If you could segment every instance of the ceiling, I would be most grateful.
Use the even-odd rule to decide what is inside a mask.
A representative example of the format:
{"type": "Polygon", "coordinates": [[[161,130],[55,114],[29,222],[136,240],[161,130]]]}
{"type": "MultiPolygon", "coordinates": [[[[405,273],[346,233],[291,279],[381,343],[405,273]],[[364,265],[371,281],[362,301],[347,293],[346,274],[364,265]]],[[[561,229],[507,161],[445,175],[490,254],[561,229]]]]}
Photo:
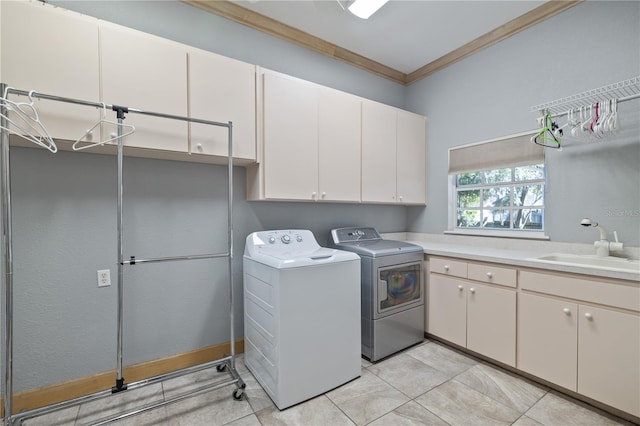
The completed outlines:
{"type": "Polygon", "coordinates": [[[391,0],[367,20],[360,19],[341,7],[349,0],[283,0],[235,0],[231,1],[183,0],[194,5],[336,58],[405,84],[412,82],[560,12],[581,1],[549,1],[515,0],[492,1],[480,0],[452,1],[420,0],[391,0]]]}

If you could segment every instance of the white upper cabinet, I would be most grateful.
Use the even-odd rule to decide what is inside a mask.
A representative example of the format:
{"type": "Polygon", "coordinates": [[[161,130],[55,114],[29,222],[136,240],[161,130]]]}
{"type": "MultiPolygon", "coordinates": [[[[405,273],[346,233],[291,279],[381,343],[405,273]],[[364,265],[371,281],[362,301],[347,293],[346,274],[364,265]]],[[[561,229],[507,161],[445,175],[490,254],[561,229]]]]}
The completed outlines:
{"type": "Polygon", "coordinates": [[[426,118],[403,110],[371,101],[363,101],[362,114],[362,202],[383,203],[426,204],[426,118]]]}
{"type": "Polygon", "coordinates": [[[261,70],[262,85],[261,120],[262,137],[259,145],[262,149],[261,165],[248,171],[248,198],[253,199],[348,202],[360,202],[361,98],[279,73],[261,70]]]}
{"type": "MultiPolygon", "coordinates": [[[[187,48],[183,45],[144,33],[108,23],[100,22],[100,41],[102,88],[103,102],[154,112],[179,116],[187,116],[187,48]]],[[[168,151],[188,152],[188,125],[186,121],[146,116],[140,114],[130,113],[126,115],[125,123],[136,126],[135,133],[125,138],[124,146],[168,151]]]]}
{"type": "Polygon", "coordinates": [[[399,203],[414,204],[426,204],[426,118],[407,111],[397,110],[397,174],[397,198],[399,203]]]}
{"type": "Polygon", "coordinates": [[[361,98],[328,88],[320,87],[319,92],[318,154],[319,170],[318,196],[320,201],[352,202],[360,200],[361,169],[360,164],[361,142],[361,98]]]}
{"type": "MultiPolygon", "coordinates": [[[[254,162],[256,158],[256,66],[197,49],[189,49],[189,107],[190,117],[227,123],[231,120],[233,127],[233,158],[254,162]]],[[[190,123],[190,152],[194,155],[209,155],[226,157],[228,153],[228,135],[227,128],[195,123],[190,123]]]]}
{"type": "MultiPolygon", "coordinates": [[[[32,3],[13,1],[0,1],[1,10],[1,81],[14,88],[77,99],[98,102],[100,94],[98,40],[98,20],[40,3],[32,3]]],[[[99,120],[100,114],[93,108],[46,100],[33,100],[40,118],[53,138],[74,140],[80,137],[99,120]]],[[[26,97],[11,96],[11,100],[18,102],[29,101],[26,97]]]]}
{"type": "Polygon", "coordinates": [[[363,101],[362,108],[362,201],[377,203],[396,203],[396,124],[397,108],[371,101],[363,101]]]}
{"type": "Polygon", "coordinates": [[[317,199],[318,183],[318,118],[317,85],[276,73],[263,73],[263,148],[264,198],[270,199],[307,200],[312,201],[317,199]]]}

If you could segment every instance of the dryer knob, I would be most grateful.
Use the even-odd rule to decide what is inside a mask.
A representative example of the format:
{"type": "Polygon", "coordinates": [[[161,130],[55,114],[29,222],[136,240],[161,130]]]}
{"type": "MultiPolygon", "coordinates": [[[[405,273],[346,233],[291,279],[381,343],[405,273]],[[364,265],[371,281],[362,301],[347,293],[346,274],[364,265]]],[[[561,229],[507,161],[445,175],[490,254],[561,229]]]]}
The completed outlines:
{"type": "Polygon", "coordinates": [[[281,237],[281,241],[285,244],[289,244],[291,240],[289,235],[284,235],[281,237]]]}
{"type": "Polygon", "coordinates": [[[302,236],[301,235],[297,235],[296,237],[296,241],[298,242],[302,242],[303,240],[302,236]]]}
{"type": "Polygon", "coordinates": [[[268,238],[270,239],[268,240],[270,244],[274,244],[276,240],[276,238],[272,236],[268,238]]]}

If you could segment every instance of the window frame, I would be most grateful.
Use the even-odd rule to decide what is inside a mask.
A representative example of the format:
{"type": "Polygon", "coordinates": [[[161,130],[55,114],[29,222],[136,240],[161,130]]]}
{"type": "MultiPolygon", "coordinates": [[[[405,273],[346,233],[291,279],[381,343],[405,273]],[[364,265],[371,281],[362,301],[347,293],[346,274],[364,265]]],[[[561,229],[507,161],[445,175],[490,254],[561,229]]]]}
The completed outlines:
{"type": "Polygon", "coordinates": [[[530,165],[542,164],[544,168],[544,177],[540,179],[532,179],[519,181],[515,180],[515,168],[528,166],[522,164],[500,167],[502,169],[511,169],[511,179],[507,182],[488,183],[483,180],[480,184],[472,184],[459,187],[457,183],[457,175],[464,173],[485,172],[490,170],[481,170],[448,174],[448,230],[444,233],[454,234],[520,238],[531,239],[548,239],[545,233],[546,193],[548,172],[546,161],[530,165]],[[542,229],[524,229],[514,228],[511,220],[509,228],[479,227],[457,227],[458,201],[458,192],[468,190],[480,190],[481,198],[479,207],[473,207],[465,210],[479,210],[482,218],[482,211],[491,210],[482,206],[482,190],[490,188],[501,188],[503,187],[510,188],[510,204],[506,207],[511,217],[513,212],[519,209],[542,209],[542,229]],[[514,204],[514,193],[513,188],[527,185],[543,185],[543,201],[542,205],[533,206],[527,205],[518,206],[514,204]]]}

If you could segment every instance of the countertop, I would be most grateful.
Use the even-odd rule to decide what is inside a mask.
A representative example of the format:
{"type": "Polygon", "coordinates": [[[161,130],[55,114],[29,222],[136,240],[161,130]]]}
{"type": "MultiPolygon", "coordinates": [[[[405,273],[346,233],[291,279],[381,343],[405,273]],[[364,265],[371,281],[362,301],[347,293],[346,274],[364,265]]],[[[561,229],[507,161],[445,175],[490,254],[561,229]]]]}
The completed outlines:
{"type": "MultiPolygon", "coordinates": [[[[551,245],[545,250],[544,245],[529,244],[535,249],[530,250],[511,247],[490,247],[501,244],[494,240],[484,245],[476,245],[446,241],[431,241],[421,235],[398,233],[400,234],[385,234],[383,238],[400,240],[415,244],[423,247],[425,254],[460,258],[468,260],[486,262],[546,270],[580,274],[604,278],[640,281],[640,273],[628,272],[602,268],[597,268],[537,261],[531,259],[541,255],[556,252],[567,252],[551,245]]],[[[509,246],[509,242],[501,245],[509,246]]]]}

